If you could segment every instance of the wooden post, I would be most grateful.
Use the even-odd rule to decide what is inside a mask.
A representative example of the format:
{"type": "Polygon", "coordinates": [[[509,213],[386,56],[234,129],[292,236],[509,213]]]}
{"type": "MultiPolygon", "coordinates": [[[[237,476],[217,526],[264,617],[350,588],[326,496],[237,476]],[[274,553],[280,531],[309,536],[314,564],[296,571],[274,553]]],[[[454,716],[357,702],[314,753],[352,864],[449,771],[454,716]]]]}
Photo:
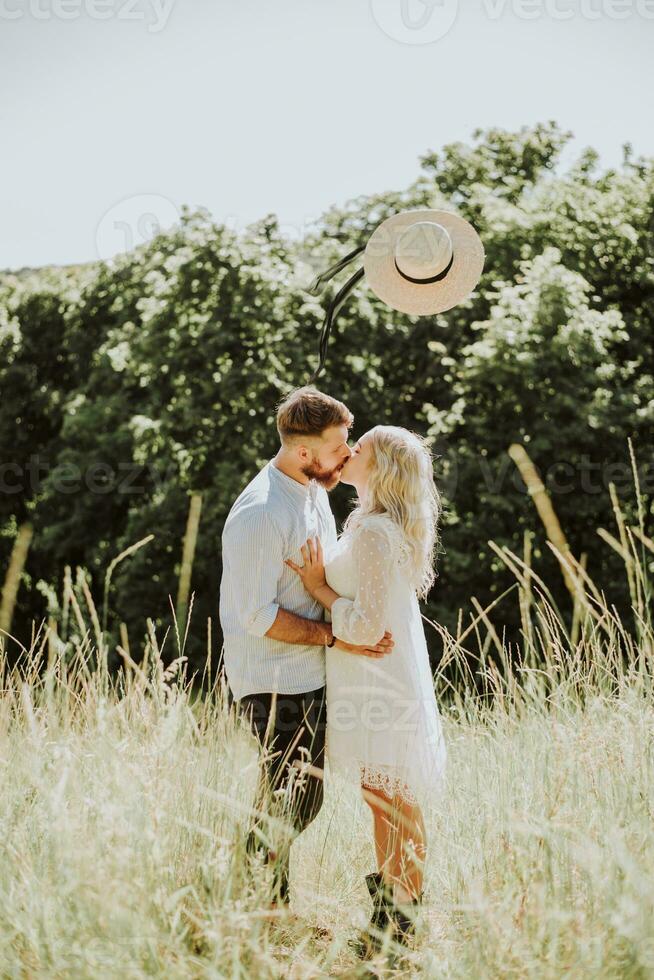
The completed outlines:
{"type": "Polygon", "coordinates": [[[183,551],[175,613],[178,627],[185,632],[185,624],[187,612],[193,562],[198,534],[202,500],[202,494],[191,494],[186,530],[183,542],[183,551]]]}
{"type": "Polygon", "coordinates": [[[12,620],[19,586],[33,534],[32,524],[26,523],[19,527],[13,546],[0,600],[0,629],[10,634],[12,620]]]}
{"type": "MultiPolygon", "coordinates": [[[[549,495],[524,447],[520,444],[513,444],[509,447],[508,452],[518,468],[529,494],[532,498],[545,529],[548,538],[565,559],[566,554],[571,554],[569,546],[551,502],[549,495]]],[[[573,599],[576,597],[575,578],[571,575],[569,565],[564,561],[560,562],[565,583],[573,599]]]]}

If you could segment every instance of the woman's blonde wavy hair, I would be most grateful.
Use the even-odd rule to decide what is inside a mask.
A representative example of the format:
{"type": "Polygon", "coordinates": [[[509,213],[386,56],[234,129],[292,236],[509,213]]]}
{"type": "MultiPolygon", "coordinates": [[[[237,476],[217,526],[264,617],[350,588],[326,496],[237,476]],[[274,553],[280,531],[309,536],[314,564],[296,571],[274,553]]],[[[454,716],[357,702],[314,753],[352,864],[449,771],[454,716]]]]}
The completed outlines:
{"type": "Polygon", "coordinates": [[[384,514],[390,516],[403,532],[408,549],[410,566],[413,570],[412,579],[419,598],[425,600],[437,576],[434,565],[438,547],[440,543],[438,525],[442,509],[441,496],[435,484],[433,468],[434,458],[424,438],[405,428],[389,425],[378,425],[371,429],[371,449],[367,493],[363,502],[359,502],[346,518],[342,530],[354,529],[365,515],[384,514]]]}

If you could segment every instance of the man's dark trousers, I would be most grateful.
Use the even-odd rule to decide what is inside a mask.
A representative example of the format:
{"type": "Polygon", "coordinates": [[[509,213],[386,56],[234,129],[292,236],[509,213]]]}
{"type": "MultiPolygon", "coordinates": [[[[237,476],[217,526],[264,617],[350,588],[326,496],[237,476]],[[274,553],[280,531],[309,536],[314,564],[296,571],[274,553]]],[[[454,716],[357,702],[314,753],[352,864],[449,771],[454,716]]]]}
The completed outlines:
{"type": "Polygon", "coordinates": [[[247,718],[263,749],[263,761],[260,771],[255,805],[259,808],[268,800],[265,812],[292,825],[294,832],[284,833],[260,817],[255,819],[247,838],[247,851],[252,854],[262,847],[265,861],[270,861],[269,851],[256,830],[260,827],[265,840],[274,840],[274,895],[280,902],[289,902],[289,852],[293,837],[302,832],[314,819],[322,806],[326,721],[326,686],[314,690],[297,694],[259,693],[243,696],[237,703],[238,708],[247,718]],[[271,804],[268,792],[279,790],[271,804]],[[314,771],[308,771],[307,762],[314,771]]]}

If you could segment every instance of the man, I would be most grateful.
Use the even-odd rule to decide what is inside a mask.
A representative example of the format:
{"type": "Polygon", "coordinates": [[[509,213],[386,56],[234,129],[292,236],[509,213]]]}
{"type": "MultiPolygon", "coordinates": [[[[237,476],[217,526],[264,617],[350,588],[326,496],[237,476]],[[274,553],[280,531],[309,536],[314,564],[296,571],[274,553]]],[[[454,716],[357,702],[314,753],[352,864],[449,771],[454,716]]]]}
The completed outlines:
{"type": "Polygon", "coordinates": [[[224,668],[231,695],[265,750],[259,777],[256,803],[277,801],[271,816],[284,816],[293,833],[283,833],[278,822],[255,821],[247,839],[250,854],[263,844],[265,861],[274,861],[273,905],[289,903],[289,852],[292,839],[309,825],[322,807],[326,718],[325,657],[334,646],[360,656],[391,652],[393,642],[389,632],[376,647],[352,646],[334,637],[321,604],[310,596],[298,575],[283,561],[289,558],[301,566],[304,562],[301,551],[308,538],[320,536],[326,561],[338,537],[327,494],[339,483],[341,469],[352,454],[346,442],[354,419],[346,405],[309,385],[292,391],[278,406],[276,424],[282,446],[238,496],[225,522],[222,537],[223,570],[220,588],[220,617],[224,640],[224,668]],[[274,848],[265,845],[274,838],[274,848]]]}

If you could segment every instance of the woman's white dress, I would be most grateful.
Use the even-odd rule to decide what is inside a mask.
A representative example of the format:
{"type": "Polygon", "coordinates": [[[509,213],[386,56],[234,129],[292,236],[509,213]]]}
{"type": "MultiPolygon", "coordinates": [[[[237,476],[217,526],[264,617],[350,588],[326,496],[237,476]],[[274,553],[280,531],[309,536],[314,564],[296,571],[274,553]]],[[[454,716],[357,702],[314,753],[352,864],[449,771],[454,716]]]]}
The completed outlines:
{"type": "Polygon", "coordinates": [[[408,546],[401,527],[387,514],[364,515],[354,529],[347,528],[326,558],[325,571],[327,582],[339,595],[327,616],[337,637],[355,645],[375,645],[386,630],[391,630],[395,644],[390,654],[376,659],[331,648],[326,649],[327,705],[326,755],[329,769],[349,775],[358,783],[381,789],[389,796],[397,793],[409,802],[426,803],[442,790],[447,754],[436,700],[425,635],[416,590],[410,583],[408,546]]]}

